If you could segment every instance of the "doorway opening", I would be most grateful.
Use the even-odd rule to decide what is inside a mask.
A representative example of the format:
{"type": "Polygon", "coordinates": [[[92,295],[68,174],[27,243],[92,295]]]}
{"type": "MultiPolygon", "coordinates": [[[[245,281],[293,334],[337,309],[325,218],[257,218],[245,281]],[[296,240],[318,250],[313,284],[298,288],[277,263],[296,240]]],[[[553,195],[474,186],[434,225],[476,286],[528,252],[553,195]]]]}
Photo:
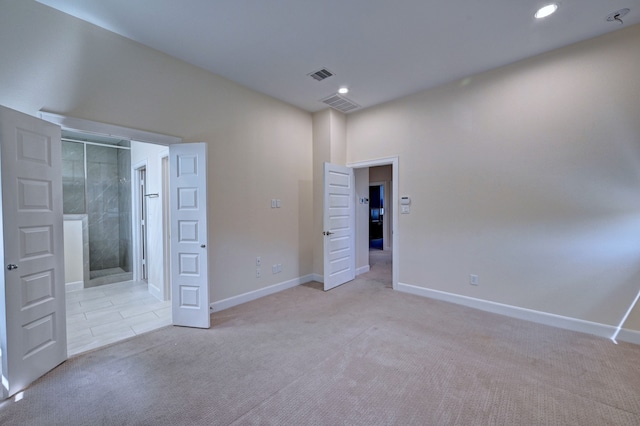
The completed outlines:
{"type": "Polygon", "coordinates": [[[397,289],[399,277],[398,219],[394,207],[399,204],[398,185],[398,157],[392,157],[383,159],[347,164],[355,171],[356,207],[356,275],[371,272],[379,272],[377,279],[388,281],[393,289],[397,289]]]}
{"type": "Polygon", "coordinates": [[[162,152],[168,152],[167,146],[72,131],[62,130],[63,199],[64,203],[67,340],[68,355],[77,354],[173,323],[164,276],[164,247],[169,245],[165,240],[163,209],[160,197],[162,182],[162,152]]]}
{"type": "Polygon", "coordinates": [[[90,139],[77,132],[62,131],[63,214],[68,228],[75,226],[79,231],[74,243],[68,235],[67,242],[81,249],[77,251],[66,248],[69,266],[75,265],[77,271],[73,274],[75,287],[88,288],[132,279],[131,250],[131,197],[130,176],[130,141],[115,138],[94,136],[90,139]]]}
{"type": "Polygon", "coordinates": [[[384,215],[384,184],[370,184],[369,189],[369,209],[370,213],[369,218],[369,246],[370,250],[384,250],[384,215]]]}

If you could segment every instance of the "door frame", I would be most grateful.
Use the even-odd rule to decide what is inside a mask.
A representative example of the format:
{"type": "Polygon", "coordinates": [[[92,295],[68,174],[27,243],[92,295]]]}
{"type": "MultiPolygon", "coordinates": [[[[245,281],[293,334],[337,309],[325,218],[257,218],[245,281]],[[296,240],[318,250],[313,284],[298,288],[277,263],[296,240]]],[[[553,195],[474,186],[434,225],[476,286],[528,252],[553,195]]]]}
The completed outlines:
{"type": "Polygon", "coordinates": [[[160,196],[162,207],[163,257],[163,285],[164,300],[171,300],[171,254],[170,250],[171,246],[170,241],[171,233],[170,212],[171,208],[170,203],[170,166],[169,149],[159,152],[161,180],[160,196]]]}
{"type": "MultiPolygon", "coordinates": [[[[392,165],[392,180],[391,184],[392,192],[392,221],[391,225],[392,243],[392,288],[398,291],[399,273],[399,264],[400,254],[398,221],[399,201],[399,157],[397,156],[358,162],[347,163],[347,167],[358,169],[389,165],[392,165]]],[[[358,233],[355,238],[358,239],[358,233]]]]}
{"type": "MultiPolygon", "coordinates": [[[[148,167],[147,160],[145,159],[131,166],[132,172],[131,187],[132,195],[132,241],[133,263],[133,277],[134,281],[143,281],[142,266],[141,246],[143,242],[140,231],[143,196],[146,195],[141,193],[140,182],[140,171],[145,169],[145,178],[146,178],[148,167]]],[[[147,250],[147,257],[146,261],[147,269],[147,281],[148,279],[148,253],[147,242],[144,243],[147,250]]],[[[145,219],[145,227],[146,225],[146,217],[145,219]]]]}

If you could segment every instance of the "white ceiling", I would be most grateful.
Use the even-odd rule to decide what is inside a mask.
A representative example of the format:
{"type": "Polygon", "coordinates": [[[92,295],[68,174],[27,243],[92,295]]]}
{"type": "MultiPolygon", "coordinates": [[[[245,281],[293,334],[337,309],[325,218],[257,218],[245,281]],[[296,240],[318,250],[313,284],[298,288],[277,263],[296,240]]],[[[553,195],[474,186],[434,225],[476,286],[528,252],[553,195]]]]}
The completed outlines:
{"type": "Polygon", "coordinates": [[[640,0],[558,0],[559,8],[556,14],[538,21],[532,16],[538,8],[552,0],[442,0],[438,2],[425,0],[83,0],[37,0],[45,4],[225,77],[238,83],[312,112],[326,108],[319,100],[335,93],[340,86],[348,86],[351,90],[347,97],[364,108],[503,65],[569,44],[640,23],[640,0]],[[606,22],[607,15],[622,8],[632,9],[623,19],[625,24],[606,22]],[[319,82],[306,75],[324,67],[333,72],[334,76],[319,82]]]}

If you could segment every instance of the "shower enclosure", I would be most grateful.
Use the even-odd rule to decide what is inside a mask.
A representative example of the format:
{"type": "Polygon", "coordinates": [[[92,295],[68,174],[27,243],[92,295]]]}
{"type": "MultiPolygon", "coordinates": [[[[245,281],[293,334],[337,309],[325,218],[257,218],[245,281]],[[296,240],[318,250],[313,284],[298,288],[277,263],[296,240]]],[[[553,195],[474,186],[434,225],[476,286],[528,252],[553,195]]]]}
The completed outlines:
{"type": "Polygon", "coordinates": [[[84,287],[90,287],[117,282],[132,280],[132,259],[131,171],[130,142],[99,136],[90,136],[63,131],[62,140],[63,176],[63,207],[66,220],[78,220],[83,222],[84,269],[83,278],[84,287]]]}

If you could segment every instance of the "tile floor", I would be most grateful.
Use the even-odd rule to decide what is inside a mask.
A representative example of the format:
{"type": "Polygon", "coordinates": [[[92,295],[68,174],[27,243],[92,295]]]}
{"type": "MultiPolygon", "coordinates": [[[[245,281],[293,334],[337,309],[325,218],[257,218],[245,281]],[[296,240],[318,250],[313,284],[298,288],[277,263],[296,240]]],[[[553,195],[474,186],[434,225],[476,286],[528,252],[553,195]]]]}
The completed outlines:
{"type": "Polygon", "coordinates": [[[110,284],[74,291],[66,293],[68,357],[171,324],[171,301],[161,302],[148,292],[146,282],[127,281],[122,283],[110,284]]]}

